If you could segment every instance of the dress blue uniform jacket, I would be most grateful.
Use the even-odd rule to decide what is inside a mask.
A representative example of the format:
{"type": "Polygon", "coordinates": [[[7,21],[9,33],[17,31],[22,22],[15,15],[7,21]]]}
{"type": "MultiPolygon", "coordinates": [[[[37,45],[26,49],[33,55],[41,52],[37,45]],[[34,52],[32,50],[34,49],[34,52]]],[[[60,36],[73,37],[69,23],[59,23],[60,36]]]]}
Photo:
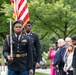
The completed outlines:
{"type": "Polygon", "coordinates": [[[28,69],[26,68],[32,69],[33,67],[33,54],[31,46],[32,48],[31,43],[31,42],[29,38],[29,37],[26,36],[22,34],[19,41],[18,39],[17,41],[17,37],[15,35],[11,36],[13,37],[13,47],[12,51],[13,49],[13,54],[22,54],[27,53],[27,56],[18,58],[14,57],[14,60],[11,62],[10,63],[7,59],[7,56],[10,55],[10,45],[8,45],[8,43],[7,39],[5,39],[3,49],[3,54],[7,61],[7,65],[9,70],[16,71],[25,71],[28,69]]]}
{"type": "Polygon", "coordinates": [[[41,56],[40,51],[40,47],[41,49],[40,45],[40,41],[38,35],[32,32],[27,33],[29,34],[25,34],[30,37],[32,41],[32,45],[33,55],[34,63],[39,62],[40,62],[40,54],[41,56]]]}

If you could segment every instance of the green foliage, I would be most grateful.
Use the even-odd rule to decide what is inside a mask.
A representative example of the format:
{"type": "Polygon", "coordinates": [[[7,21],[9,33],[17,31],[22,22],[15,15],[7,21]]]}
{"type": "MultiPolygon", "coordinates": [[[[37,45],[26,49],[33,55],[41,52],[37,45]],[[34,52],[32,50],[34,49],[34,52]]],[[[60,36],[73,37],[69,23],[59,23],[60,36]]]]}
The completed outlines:
{"type": "MultiPolygon", "coordinates": [[[[65,0],[61,0],[52,2],[52,4],[50,3],[46,3],[46,2],[42,0],[40,0],[32,1],[34,0],[30,1],[29,6],[29,10],[31,18],[32,19],[33,19],[36,24],[35,24],[37,28],[39,28],[40,33],[42,33],[41,35],[43,35],[42,29],[43,31],[44,29],[44,33],[46,32],[50,33],[49,37],[50,36],[52,32],[56,34],[58,38],[64,38],[68,36],[71,36],[71,33],[74,33],[76,28],[75,24],[76,22],[75,21],[76,17],[76,13],[71,10],[71,5],[67,4],[65,6],[64,1],[65,0]]],[[[35,27],[34,29],[36,29],[35,27]]]]}
{"type": "Polygon", "coordinates": [[[0,60],[2,55],[0,51],[0,60]]]}
{"type": "Polygon", "coordinates": [[[5,13],[5,16],[7,16],[7,18],[10,18],[12,14],[13,16],[12,10],[12,6],[10,4],[6,4],[6,3],[5,1],[2,5],[3,8],[6,8],[1,10],[3,11],[0,11],[5,13]]]}
{"type": "Polygon", "coordinates": [[[8,1],[3,1],[3,3],[1,5],[2,8],[0,10],[0,44],[3,44],[3,41],[7,34],[9,34],[9,24],[10,26],[9,20],[13,13],[12,12],[12,8],[10,4],[7,4],[8,1]]]}
{"type": "Polygon", "coordinates": [[[43,51],[47,52],[50,46],[51,48],[53,46],[53,42],[54,44],[57,40],[57,38],[55,38],[54,34],[51,36],[47,35],[44,39],[41,40],[41,53],[45,52],[43,51]]]}
{"type": "MultiPolygon", "coordinates": [[[[52,43],[56,41],[57,39],[62,38],[66,38],[67,36],[71,37],[75,35],[76,35],[76,20],[75,22],[76,18],[76,0],[71,1],[73,0],[28,0],[28,4],[29,8],[30,18],[33,22],[33,27],[32,31],[38,34],[40,38],[41,42],[41,47],[43,52],[43,50],[47,51],[50,45],[51,47],[52,43]],[[51,38],[53,38],[54,36],[56,40],[51,40],[51,38]]],[[[1,0],[0,3],[0,41],[3,42],[3,38],[4,40],[6,34],[9,34],[9,20],[13,13],[12,12],[12,8],[10,4],[10,0],[1,0]]]]}

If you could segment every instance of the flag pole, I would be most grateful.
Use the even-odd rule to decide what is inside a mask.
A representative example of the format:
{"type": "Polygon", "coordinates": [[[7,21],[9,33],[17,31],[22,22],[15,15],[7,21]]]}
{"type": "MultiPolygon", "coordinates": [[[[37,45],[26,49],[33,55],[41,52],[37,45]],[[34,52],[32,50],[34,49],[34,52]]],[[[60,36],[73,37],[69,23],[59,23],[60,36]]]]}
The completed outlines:
{"type": "Polygon", "coordinates": [[[10,54],[12,58],[13,56],[13,52],[12,47],[13,49],[12,42],[13,42],[12,39],[12,22],[10,17],[10,54]]]}

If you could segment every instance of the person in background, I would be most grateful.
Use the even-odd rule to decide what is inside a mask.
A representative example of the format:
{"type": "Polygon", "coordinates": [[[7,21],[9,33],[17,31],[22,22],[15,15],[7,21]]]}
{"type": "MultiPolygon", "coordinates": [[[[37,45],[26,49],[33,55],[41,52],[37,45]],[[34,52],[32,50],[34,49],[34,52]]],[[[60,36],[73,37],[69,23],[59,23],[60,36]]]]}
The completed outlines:
{"type": "Polygon", "coordinates": [[[73,44],[69,44],[68,49],[67,47],[67,52],[65,53],[64,58],[65,62],[63,70],[64,70],[65,73],[66,71],[66,75],[73,75],[73,71],[72,62],[74,50],[74,48],[73,44]]]}
{"type": "Polygon", "coordinates": [[[32,41],[32,45],[33,55],[34,62],[33,67],[34,74],[33,75],[35,74],[35,68],[39,68],[40,67],[40,63],[39,65],[40,61],[41,54],[40,49],[41,49],[40,40],[37,34],[31,31],[33,22],[32,21],[28,21],[25,27],[27,28],[25,28],[26,32],[25,35],[29,37],[30,37],[31,41],[32,41]]]}
{"type": "Polygon", "coordinates": [[[66,37],[65,40],[65,44],[67,48],[66,49],[63,59],[63,60],[65,64],[65,59],[64,61],[65,57],[66,52],[67,54],[68,48],[72,43],[72,39],[70,37],[66,37]]]}
{"type": "Polygon", "coordinates": [[[72,42],[74,46],[74,51],[72,64],[73,68],[73,75],[76,75],[76,36],[72,37],[72,42]]]}
{"type": "Polygon", "coordinates": [[[7,43],[11,43],[10,42],[9,38],[10,40],[10,35],[9,37],[5,39],[3,49],[3,55],[7,61],[8,71],[8,75],[29,75],[30,72],[30,75],[33,75],[33,57],[31,42],[29,38],[29,37],[26,36],[22,34],[22,25],[23,23],[18,20],[14,22],[13,25],[13,30],[14,32],[11,37],[12,37],[13,42],[12,45],[13,45],[12,52],[12,57],[10,54],[11,50],[10,49],[10,44],[7,43]],[[26,68],[29,68],[29,72],[28,74],[28,69],[26,68]]]}
{"type": "Polygon", "coordinates": [[[65,45],[68,47],[71,43],[72,45],[72,39],[70,37],[66,37],[65,40],[65,45]]]}
{"type": "Polygon", "coordinates": [[[58,70],[59,74],[62,75],[66,75],[64,71],[63,70],[64,65],[63,58],[66,51],[66,47],[65,42],[63,39],[59,39],[58,42],[58,48],[59,46],[58,54],[57,61],[55,65],[58,70]]]}
{"type": "MultiPolygon", "coordinates": [[[[67,48],[66,49],[65,53],[67,53],[67,50],[69,50],[67,49],[70,46],[70,44],[72,44],[72,39],[70,37],[67,37],[65,38],[65,44],[67,48]]],[[[65,55],[65,54],[64,54],[65,55]]],[[[64,59],[63,59],[64,60],[64,59]]],[[[65,61],[64,61],[65,62],[65,61]]]]}
{"type": "Polygon", "coordinates": [[[50,47],[48,53],[48,57],[50,60],[50,68],[51,72],[50,70],[50,75],[56,75],[56,71],[53,65],[53,62],[57,48],[58,48],[57,43],[57,41],[54,45],[54,46],[53,50],[52,47],[50,47]]]}
{"type": "Polygon", "coordinates": [[[25,34],[26,32],[26,28],[24,27],[22,31],[22,34],[25,34]]]}
{"type": "Polygon", "coordinates": [[[56,67],[56,66],[58,62],[59,56],[58,56],[60,52],[59,48],[58,46],[56,53],[53,61],[52,64],[55,68],[56,72],[56,75],[57,75],[61,74],[59,72],[59,68],[56,67]]]}

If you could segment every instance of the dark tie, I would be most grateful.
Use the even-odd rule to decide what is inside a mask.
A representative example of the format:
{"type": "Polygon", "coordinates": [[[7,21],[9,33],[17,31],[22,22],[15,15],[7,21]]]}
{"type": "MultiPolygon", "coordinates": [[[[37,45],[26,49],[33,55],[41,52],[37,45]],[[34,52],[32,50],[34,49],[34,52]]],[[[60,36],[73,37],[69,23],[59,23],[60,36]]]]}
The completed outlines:
{"type": "Polygon", "coordinates": [[[19,37],[19,36],[18,34],[17,37],[17,41],[19,37]]]}

